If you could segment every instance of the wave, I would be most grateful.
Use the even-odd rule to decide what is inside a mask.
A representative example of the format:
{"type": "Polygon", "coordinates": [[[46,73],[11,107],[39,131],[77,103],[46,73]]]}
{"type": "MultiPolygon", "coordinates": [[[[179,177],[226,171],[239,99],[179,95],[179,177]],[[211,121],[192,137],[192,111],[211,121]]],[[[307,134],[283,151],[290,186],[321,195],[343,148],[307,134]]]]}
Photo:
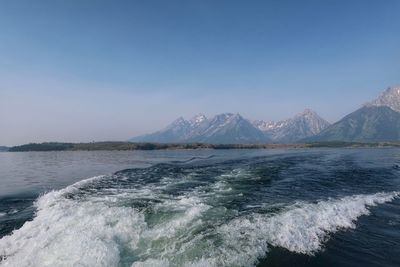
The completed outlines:
{"type": "Polygon", "coordinates": [[[329,238],[329,235],[341,230],[357,227],[355,223],[360,216],[370,214],[369,208],[393,200],[399,196],[400,192],[391,192],[389,193],[379,193],[368,195],[356,195],[345,197],[338,199],[332,199],[315,203],[297,203],[274,215],[268,215],[254,214],[241,218],[236,219],[221,227],[218,231],[223,237],[225,245],[231,249],[222,251],[228,261],[223,263],[227,265],[239,263],[238,266],[243,266],[255,264],[259,258],[263,257],[268,250],[269,245],[281,247],[293,252],[312,255],[321,250],[325,241],[329,238]]]}
{"type": "MultiPolygon", "coordinates": [[[[370,213],[369,208],[392,200],[399,196],[399,192],[380,193],[365,195],[356,195],[335,199],[329,199],[313,203],[299,202],[271,214],[254,213],[232,217],[223,217],[228,213],[227,208],[209,205],[199,190],[176,196],[166,196],[159,190],[164,184],[155,185],[151,184],[138,188],[105,190],[102,194],[96,193],[96,184],[106,180],[107,176],[99,176],[79,182],[62,190],[50,192],[40,197],[35,203],[37,211],[33,220],[25,223],[22,227],[11,234],[0,239],[1,266],[109,266],[252,266],[267,253],[270,246],[279,246],[293,252],[311,255],[320,251],[330,235],[340,230],[356,227],[356,221],[359,217],[370,213]],[[142,210],[129,204],[132,199],[141,199],[152,200],[150,206],[142,210]]],[[[217,180],[208,187],[217,194],[229,191],[223,180],[217,180]]],[[[238,172],[233,172],[228,178],[236,177],[238,172]]]]}
{"type": "Polygon", "coordinates": [[[178,160],[170,161],[170,163],[188,163],[192,162],[196,160],[202,160],[211,159],[217,156],[215,155],[208,155],[210,156],[202,157],[200,156],[192,157],[186,160],[178,160]]]}

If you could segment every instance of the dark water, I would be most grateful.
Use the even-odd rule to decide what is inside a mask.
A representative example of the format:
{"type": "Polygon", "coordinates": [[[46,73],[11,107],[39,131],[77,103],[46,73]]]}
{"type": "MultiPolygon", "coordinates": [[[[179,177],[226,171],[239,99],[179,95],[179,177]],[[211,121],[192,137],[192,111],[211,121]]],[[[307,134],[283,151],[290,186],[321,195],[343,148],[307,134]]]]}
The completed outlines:
{"type": "Polygon", "coordinates": [[[322,150],[262,150],[123,152],[0,153],[0,246],[1,266],[394,266],[400,266],[400,149],[326,149],[322,150]]]}

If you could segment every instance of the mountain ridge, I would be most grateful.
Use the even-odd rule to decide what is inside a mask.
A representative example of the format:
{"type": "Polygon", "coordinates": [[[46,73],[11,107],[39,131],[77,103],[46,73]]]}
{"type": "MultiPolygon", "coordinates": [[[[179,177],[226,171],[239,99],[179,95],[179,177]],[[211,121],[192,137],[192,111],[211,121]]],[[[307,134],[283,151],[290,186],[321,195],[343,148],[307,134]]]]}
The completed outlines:
{"type": "Polygon", "coordinates": [[[288,119],[276,122],[255,121],[254,125],[264,132],[264,133],[274,141],[280,143],[289,143],[297,141],[317,134],[323,130],[331,124],[321,117],[314,111],[307,108],[302,112],[297,114],[293,117],[288,119]]]}
{"type": "Polygon", "coordinates": [[[152,133],[132,138],[128,141],[137,142],[181,143],[219,143],[223,144],[230,143],[234,144],[243,143],[273,143],[294,142],[302,138],[307,137],[318,132],[329,123],[327,122],[312,110],[307,109],[302,112],[289,119],[275,123],[260,121],[251,122],[237,113],[226,113],[218,114],[209,119],[203,114],[198,114],[187,121],[181,116],[163,129],[152,133]],[[269,131],[261,126],[268,123],[274,128],[269,131]]]}
{"type": "Polygon", "coordinates": [[[217,143],[225,144],[254,143],[265,143],[270,141],[263,133],[263,132],[254,127],[250,122],[239,114],[227,113],[223,113],[214,116],[213,118],[209,119],[203,114],[199,114],[193,117],[189,120],[186,120],[181,117],[176,120],[163,129],[154,133],[136,137],[129,140],[135,142],[142,142],[144,141],[166,143],[192,143],[201,142],[214,144],[217,143]]]}

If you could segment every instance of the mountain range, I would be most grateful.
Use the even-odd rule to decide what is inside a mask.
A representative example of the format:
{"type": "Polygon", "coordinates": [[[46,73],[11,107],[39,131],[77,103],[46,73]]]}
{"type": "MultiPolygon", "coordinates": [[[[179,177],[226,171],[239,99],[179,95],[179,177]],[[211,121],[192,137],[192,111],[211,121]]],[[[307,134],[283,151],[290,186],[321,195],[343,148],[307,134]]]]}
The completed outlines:
{"type": "Polygon", "coordinates": [[[176,120],[162,130],[153,133],[132,138],[130,141],[135,142],[183,143],[192,143],[233,144],[286,143],[295,142],[303,138],[315,135],[327,127],[330,124],[313,111],[307,109],[303,112],[298,114],[292,118],[282,121],[276,122],[256,121],[252,122],[244,118],[239,114],[227,113],[219,114],[209,119],[204,114],[199,114],[188,120],[181,117],[176,120]]]}
{"type": "Polygon", "coordinates": [[[239,114],[225,113],[217,115],[210,119],[206,118],[203,114],[196,115],[191,120],[186,120],[181,117],[179,118],[163,129],[154,133],[140,136],[130,139],[133,142],[148,142],[171,143],[196,143],[194,142],[217,144],[215,143],[226,144],[264,143],[271,142],[260,129],[257,128],[249,121],[239,114]]]}
{"type": "Polygon", "coordinates": [[[386,141],[400,141],[400,87],[389,87],[376,99],[364,105],[359,109],[341,119],[335,123],[331,124],[322,118],[314,111],[307,109],[291,118],[277,122],[260,120],[252,121],[244,118],[239,114],[225,113],[209,118],[202,114],[197,115],[188,120],[180,117],[163,129],[150,134],[143,135],[132,138],[128,141],[137,142],[180,143],[239,144],[282,143],[337,141],[375,142],[386,141]]]}

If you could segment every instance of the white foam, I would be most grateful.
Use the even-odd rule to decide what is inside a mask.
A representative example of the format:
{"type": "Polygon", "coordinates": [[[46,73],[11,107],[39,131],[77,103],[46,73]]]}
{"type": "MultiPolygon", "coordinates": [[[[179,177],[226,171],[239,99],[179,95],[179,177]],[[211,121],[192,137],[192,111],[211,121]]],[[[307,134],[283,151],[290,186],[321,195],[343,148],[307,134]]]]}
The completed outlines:
{"type": "Polygon", "coordinates": [[[111,207],[102,202],[71,200],[62,196],[66,194],[75,192],[82,186],[104,177],[98,176],[77,183],[62,190],[50,192],[40,197],[35,203],[37,213],[33,221],[28,221],[18,230],[14,231],[12,235],[3,237],[0,241],[0,254],[5,259],[0,264],[2,266],[72,266],[78,264],[82,266],[116,266],[119,262],[119,248],[123,243],[134,248],[139,238],[140,229],[145,226],[143,216],[132,209],[127,207],[111,207]]]}
{"type": "MultiPolygon", "coordinates": [[[[198,243],[205,237],[203,233],[189,241],[184,248],[187,253],[202,249],[202,256],[194,259],[189,258],[184,262],[177,260],[177,255],[181,253],[183,249],[169,251],[170,261],[160,263],[162,265],[203,267],[208,266],[254,266],[258,260],[266,255],[270,245],[283,247],[293,252],[311,255],[323,249],[323,245],[330,235],[338,231],[356,227],[355,221],[361,216],[370,214],[369,207],[388,202],[399,196],[399,192],[391,192],[366,195],[357,195],[312,203],[297,203],[274,215],[254,214],[238,218],[217,228],[213,234],[217,234],[221,238],[215,242],[203,241],[203,245],[198,243]]],[[[138,262],[132,266],[148,266],[157,261],[166,259],[169,255],[163,254],[163,258],[156,255],[142,262],[138,262]]]]}
{"type": "MultiPolygon", "coordinates": [[[[312,203],[298,203],[288,207],[276,214],[253,214],[239,217],[225,224],[212,228],[206,227],[203,215],[212,208],[206,204],[200,193],[195,190],[180,197],[166,197],[150,186],[144,186],[140,189],[115,190],[108,195],[88,195],[78,198],[80,187],[103,178],[97,177],[76,184],[59,191],[54,191],[40,197],[36,203],[37,213],[33,220],[25,223],[20,229],[0,239],[0,255],[5,257],[0,266],[119,266],[125,255],[129,253],[128,261],[136,258],[131,267],[148,266],[253,266],[259,258],[265,256],[270,245],[279,246],[298,253],[312,254],[322,249],[329,235],[341,229],[354,228],[358,217],[369,214],[368,208],[394,199],[399,196],[398,192],[358,195],[312,203]],[[124,206],[123,202],[137,196],[154,198],[163,201],[154,205],[151,210],[155,219],[150,223],[146,221],[146,212],[124,206]],[[75,198],[66,197],[76,193],[75,198]]],[[[219,188],[222,184],[211,185],[219,188]]]]}
{"type": "Polygon", "coordinates": [[[362,215],[367,215],[371,212],[367,208],[390,201],[399,196],[397,191],[392,193],[379,193],[371,195],[358,195],[346,197],[336,200],[321,201],[316,204],[300,204],[283,213],[268,219],[266,225],[269,232],[274,234],[269,238],[268,242],[273,245],[283,247],[294,252],[308,254],[313,254],[321,249],[325,240],[327,239],[329,234],[334,233],[341,229],[352,228],[356,227],[355,221],[362,215]]]}
{"type": "Polygon", "coordinates": [[[8,258],[0,264],[3,266],[73,266],[77,264],[81,266],[117,266],[120,260],[119,247],[123,245],[134,248],[138,243],[140,231],[145,225],[142,215],[130,208],[122,207],[109,207],[103,203],[83,202],[79,203],[73,200],[63,199],[57,202],[53,199],[58,192],[54,192],[41,197],[37,204],[38,212],[33,221],[27,222],[18,230],[0,240],[0,254],[8,258]]]}
{"type": "Polygon", "coordinates": [[[285,248],[293,252],[312,255],[323,248],[323,243],[328,239],[329,235],[343,229],[356,227],[355,222],[360,216],[369,214],[368,207],[375,206],[390,201],[399,196],[400,192],[393,192],[389,193],[380,193],[369,195],[357,195],[346,197],[336,200],[333,199],[312,204],[308,203],[298,203],[273,216],[257,214],[253,214],[245,217],[236,219],[227,224],[222,226],[218,231],[223,237],[226,249],[222,251],[227,262],[222,261],[222,265],[227,265],[239,263],[238,265],[251,265],[257,262],[258,258],[263,257],[268,250],[268,244],[285,248]]]}
{"type": "Polygon", "coordinates": [[[163,260],[150,259],[143,261],[139,261],[135,262],[130,266],[132,267],[164,267],[169,266],[169,264],[168,260],[163,260]]]}
{"type": "Polygon", "coordinates": [[[0,212],[0,217],[2,217],[6,215],[6,213],[2,212],[0,212]]]}
{"type": "Polygon", "coordinates": [[[201,202],[201,200],[196,197],[183,197],[176,200],[172,200],[166,201],[155,206],[153,210],[167,212],[165,211],[173,212],[174,216],[165,221],[161,221],[154,227],[150,228],[143,232],[142,237],[150,241],[154,241],[158,239],[165,238],[171,238],[177,235],[179,231],[183,230],[187,231],[189,227],[195,226],[201,223],[200,217],[202,213],[210,208],[209,206],[201,202]]]}
{"type": "MultiPolygon", "coordinates": [[[[165,250],[169,244],[161,244],[170,238],[173,242],[181,232],[202,223],[198,218],[209,207],[202,203],[200,199],[195,196],[167,200],[155,206],[154,210],[174,211],[175,215],[169,218],[162,218],[162,222],[150,227],[146,224],[144,214],[132,208],[118,205],[119,201],[128,200],[133,197],[157,197],[156,193],[146,187],[141,190],[126,190],[116,191],[109,195],[103,196],[94,194],[79,197],[79,188],[103,177],[95,177],[72,185],[62,190],[50,192],[40,197],[35,203],[37,213],[33,221],[26,222],[21,228],[13,232],[11,236],[6,236],[0,239],[0,256],[5,259],[0,262],[0,266],[16,266],[20,267],[29,266],[118,266],[121,259],[121,250],[129,251],[143,257],[154,248],[154,244],[158,242],[162,245],[157,250],[165,250]],[[72,193],[78,193],[76,199],[65,197],[72,193]]],[[[161,267],[164,260],[150,259],[136,266],[155,266],[158,261],[161,267]]]]}

